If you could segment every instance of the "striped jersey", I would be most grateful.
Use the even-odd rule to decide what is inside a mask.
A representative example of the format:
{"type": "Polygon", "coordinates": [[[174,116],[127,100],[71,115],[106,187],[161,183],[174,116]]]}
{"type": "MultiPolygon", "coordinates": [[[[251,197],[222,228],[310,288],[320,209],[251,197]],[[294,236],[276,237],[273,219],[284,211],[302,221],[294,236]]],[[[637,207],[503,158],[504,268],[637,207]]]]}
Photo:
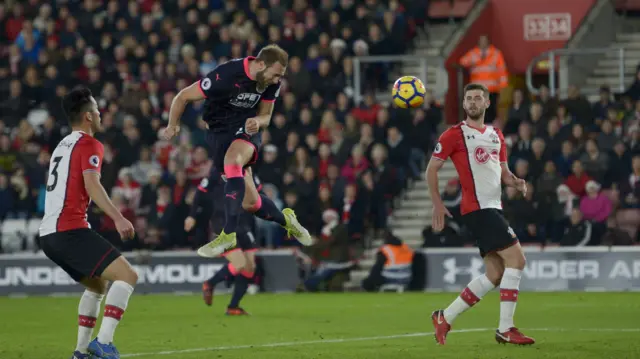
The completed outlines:
{"type": "Polygon", "coordinates": [[[507,162],[506,147],[503,134],[499,129],[486,125],[481,129],[469,126],[465,121],[446,130],[441,136],[434,150],[432,158],[445,161],[450,157],[458,173],[462,191],[461,214],[466,214],[478,210],[488,208],[502,209],[501,196],[501,180],[502,170],[501,163],[507,162]]]}
{"type": "Polygon", "coordinates": [[[81,131],[73,131],[60,142],[53,152],[51,157],[46,187],[45,206],[44,216],[39,229],[40,237],[48,234],[82,228],[90,228],[87,218],[87,210],[90,202],[90,198],[85,187],[83,173],[89,171],[100,173],[104,150],[103,145],[93,137],[81,131]]]}

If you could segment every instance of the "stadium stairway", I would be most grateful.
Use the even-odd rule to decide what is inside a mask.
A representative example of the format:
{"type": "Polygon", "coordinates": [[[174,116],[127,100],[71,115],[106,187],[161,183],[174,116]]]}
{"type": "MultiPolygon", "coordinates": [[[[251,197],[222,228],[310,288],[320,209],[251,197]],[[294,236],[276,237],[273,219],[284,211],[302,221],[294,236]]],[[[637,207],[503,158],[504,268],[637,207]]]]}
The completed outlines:
{"type": "MultiPolygon", "coordinates": [[[[619,77],[618,79],[619,69],[618,51],[611,51],[599,60],[592,72],[588,77],[584,86],[582,86],[583,92],[589,94],[589,100],[594,102],[599,100],[598,90],[602,85],[610,86],[613,92],[618,92],[619,77]]],[[[625,85],[627,86],[632,82],[635,71],[640,62],[640,31],[624,31],[617,34],[615,40],[610,46],[614,48],[624,47],[625,51],[624,71],[625,77],[625,85]]],[[[639,28],[635,25],[634,28],[639,28]]]]}
{"type": "MultiPolygon", "coordinates": [[[[415,249],[420,248],[423,242],[422,235],[422,231],[424,227],[431,223],[431,218],[432,202],[425,179],[412,183],[407,191],[403,194],[401,198],[397,199],[396,208],[389,219],[389,225],[395,235],[404,241],[406,244],[415,249]]],[[[366,278],[375,261],[375,257],[377,250],[383,243],[382,238],[375,238],[372,243],[372,249],[366,250],[363,257],[359,262],[359,267],[351,272],[349,282],[345,283],[345,290],[360,290],[362,279],[366,278]]],[[[442,191],[449,180],[457,177],[457,173],[451,161],[447,161],[439,173],[439,183],[440,191],[442,191]]]]}

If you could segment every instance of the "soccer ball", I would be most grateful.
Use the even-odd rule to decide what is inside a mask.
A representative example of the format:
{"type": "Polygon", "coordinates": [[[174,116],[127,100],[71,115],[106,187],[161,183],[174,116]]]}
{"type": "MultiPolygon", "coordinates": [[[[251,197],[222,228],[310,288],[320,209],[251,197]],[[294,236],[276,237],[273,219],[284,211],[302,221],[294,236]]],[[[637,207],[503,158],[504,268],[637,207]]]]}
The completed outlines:
{"type": "Polygon", "coordinates": [[[415,108],[421,106],[424,102],[424,98],[426,90],[424,85],[421,80],[413,76],[403,76],[394,83],[392,91],[392,98],[395,105],[400,108],[415,108]]]}

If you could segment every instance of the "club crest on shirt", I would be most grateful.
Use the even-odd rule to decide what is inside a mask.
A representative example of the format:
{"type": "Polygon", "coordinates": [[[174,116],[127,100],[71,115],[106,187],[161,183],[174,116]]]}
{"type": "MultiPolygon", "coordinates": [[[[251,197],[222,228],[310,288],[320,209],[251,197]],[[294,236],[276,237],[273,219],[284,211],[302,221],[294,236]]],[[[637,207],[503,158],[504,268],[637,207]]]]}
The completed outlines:
{"type": "Polygon", "coordinates": [[[491,135],[489,136],[492,142],[492,143],[497,144],[499,144],[499,139],[497,134],[495,133],[491,133],[493,134],[489,134],[491,135]]]}
{"type": "Polygon", "coordinates": [[[98,156],[96,155],[94,155],[89,158],[89,162],[92,166],[97,168],[99,166],[100,160],[98,156]]]}

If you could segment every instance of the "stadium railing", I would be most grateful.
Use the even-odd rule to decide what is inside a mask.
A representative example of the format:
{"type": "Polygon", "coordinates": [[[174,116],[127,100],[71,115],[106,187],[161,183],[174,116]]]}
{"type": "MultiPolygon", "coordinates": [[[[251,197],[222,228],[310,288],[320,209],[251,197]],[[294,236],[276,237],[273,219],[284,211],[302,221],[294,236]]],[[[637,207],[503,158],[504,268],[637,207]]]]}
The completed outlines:
{"type": "MultiPolygon", "coordinates": [[[[603,58],[614,53],[615,57],[606,59],[616,62],[615,83],[603,83],[602,85],[613,86],[612,90],[617,91],[624,92],[626,85],[626,80],[625,76],[628,72],[626,62],[626,49],[623,47],[609,47],[602,48],[562,49],[550,50],[535,57],[531,60],[527,68],[526,75],[526,84],[529,91],[535,95],[539,94],[539,89],[534,86],[533,79],[534,73],[542,69],[548,73],[548,86],[550,90],[551,96],[566,96],[569,85],[577,85],[575,78],[584,78],[584,71],[590,72],[594,69],[585,69],[572,63],[572,58],[586,55],[603,58]],[[576,72],[583,72],[580,74],[573,74],[576,72]]],[[[600,83],[594,87],[580,86],[583,90],[583,94],[588,96],[596,94],[600,87],[600,83]]]]}

